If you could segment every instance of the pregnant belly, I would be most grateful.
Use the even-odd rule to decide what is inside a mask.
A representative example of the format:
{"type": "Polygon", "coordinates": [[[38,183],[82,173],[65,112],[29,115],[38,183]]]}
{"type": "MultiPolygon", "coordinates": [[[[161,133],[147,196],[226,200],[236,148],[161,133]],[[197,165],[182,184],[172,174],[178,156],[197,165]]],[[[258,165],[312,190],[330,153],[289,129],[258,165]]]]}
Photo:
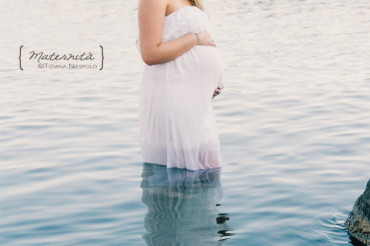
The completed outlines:
{"type": "Polygon", "coordinates": [[[217,48],[212,46],[197,45],[190,50],[178,58],[183,59],[183,62],[186,63],[187,72],[194,74],[203,78],[210,83],[213,88],[215,88],[221,85],[224,72],[224,62],[217,48]]]}

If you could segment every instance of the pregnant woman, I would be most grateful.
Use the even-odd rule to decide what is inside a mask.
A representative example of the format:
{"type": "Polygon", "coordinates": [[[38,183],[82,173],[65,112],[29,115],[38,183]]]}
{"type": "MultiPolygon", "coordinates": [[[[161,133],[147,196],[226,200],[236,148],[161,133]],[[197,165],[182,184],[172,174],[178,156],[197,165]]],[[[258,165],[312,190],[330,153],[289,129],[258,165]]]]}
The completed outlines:
{"type": "Polygon", "coordinates": [[[139,114],[140,146],[144,162],[165,165],[169,168],[184,168],[192,170],[216,168],[221,166],[220,147],[212,103],[212,98],[222,92],[223,61],[209,32],[208,16],[199,0],[140,0],[138,10],[139,32],[139,40],[141,56],[145,63],[141,85],[139,114]]]}

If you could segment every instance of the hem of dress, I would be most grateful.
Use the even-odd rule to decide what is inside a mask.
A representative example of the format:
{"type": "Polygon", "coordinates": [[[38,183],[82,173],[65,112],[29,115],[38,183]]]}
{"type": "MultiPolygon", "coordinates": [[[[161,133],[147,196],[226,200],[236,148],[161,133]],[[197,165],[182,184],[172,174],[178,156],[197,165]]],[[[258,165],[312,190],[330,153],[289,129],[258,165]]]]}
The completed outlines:
{"type": "Polygon", "coordinates": [[[154,165],[165,166],[169,169],[177,169],[193,171],[209,170],[214,169],[220,169],[224,166],[221,164],[220,165],[216,167],[206,168],[191,169],[184,167],[185,168],[174,167],[176,166],[170,167],[166,164],[159,163],[147,162],[145,161],[142,163],[147,164],[154,165]]]}

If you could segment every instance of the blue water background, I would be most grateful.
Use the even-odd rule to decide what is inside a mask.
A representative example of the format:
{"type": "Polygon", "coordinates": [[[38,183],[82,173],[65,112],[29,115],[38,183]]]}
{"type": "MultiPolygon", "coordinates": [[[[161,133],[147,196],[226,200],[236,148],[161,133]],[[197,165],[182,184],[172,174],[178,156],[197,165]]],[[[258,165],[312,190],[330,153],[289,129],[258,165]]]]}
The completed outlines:
{"type": "Polygon", "coordinates": [[[365,0],[349,1],[297,0],[267,1],[204,1],[210,20],[213,36],[225,60],[224,92],[213,100],[225,167],[218,171],[193,173],[167,170],[157,166],[144,165],[141,161],[138,139],[138,98],[143,64],[135,43],[138,36],[136,15],[137,1],[100,1],[86,0],[74,1],[16,0],[2,1],[0,29],[2,34],[0,73],[0,245],[146,245],[165,246],[178,243],[185,245],[352,245],[343,224],[356,199],[363,191],[370,176],[370,3],[365,0]],[[104,70],[85,69],[75,70],[37,68],[34,61],[23,61],[24,71],[19,69],[19,49],[21,45],[30,50],[99,50],[99,44],[104,47],[104,70]]]}

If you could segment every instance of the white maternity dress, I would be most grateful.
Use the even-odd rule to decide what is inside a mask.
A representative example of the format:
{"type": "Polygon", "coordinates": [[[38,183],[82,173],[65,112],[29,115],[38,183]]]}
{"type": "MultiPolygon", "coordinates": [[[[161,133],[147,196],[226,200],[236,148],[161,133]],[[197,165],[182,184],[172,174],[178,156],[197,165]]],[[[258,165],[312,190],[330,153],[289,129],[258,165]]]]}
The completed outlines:
{"type": "MultiPolygon", "coordinates": [[[[168,62],[149,66],[145,63],[141,84],[139,114],[139,129],[141,153],[144,162],[165,165],[169,168],[185,168],[191,170],[214,168],[220,167],[222,162],[218,134],[213,110],[212,97],[215,89],[222,84],[222,80],[224,68],[224,62],[216,47],[201,45],[197,45],[191,49],[175,59],[168,62]]],[[[165,17],[163,27],[163,42],[178,38],[189,33],[194,33],[209,29],[208,17],[207,13],[195,6],[184,6],[165,17]]]]}

